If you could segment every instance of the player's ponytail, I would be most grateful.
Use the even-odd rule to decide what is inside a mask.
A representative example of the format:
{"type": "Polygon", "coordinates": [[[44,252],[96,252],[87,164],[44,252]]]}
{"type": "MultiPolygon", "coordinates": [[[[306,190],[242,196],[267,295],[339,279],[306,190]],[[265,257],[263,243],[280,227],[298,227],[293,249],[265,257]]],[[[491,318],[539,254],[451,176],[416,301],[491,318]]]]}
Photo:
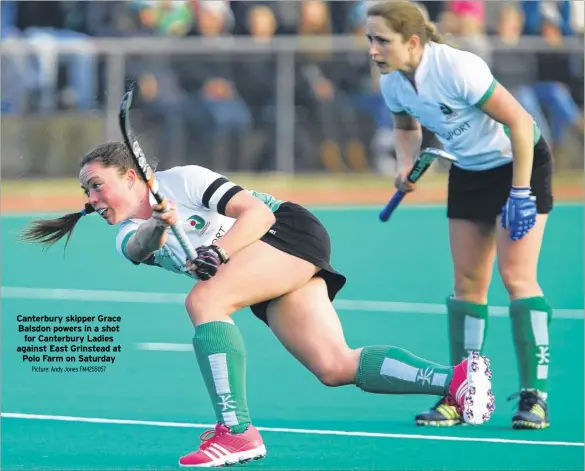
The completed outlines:
{"type": "Polygon", "coordinates": [[[77,223],[82,217],[95,211],[94,207],[86,203],[84,209],[75,213],[70,213],[58,218],[54,219],[37,220],[32,222],[29,227],[20,237],[21,240],[33,242],[39,242],[46,245],[51,246],[67,235],[65,246],[66,247],[77,223]]]}
{"type": "Polygon", "coordinates": [[[430,22],[426,22],[425,25],[425,30],[428,42],[429,41],[431,41],[437,43],[441,43],[443,42],[441,37],[437,30],[436,26],[432,23],[430,22]]]}
{"type": "MultiPolygon", "coordinates": [[[[84,209],[75,213],[70,213],[55,219],[41,220],[37,220],[31,223],[28,229],[20,236],[20,240],[40,243],[51,246],[66,236],[65,248],[77,223],[82,217],[95,211],[94,207],[86,202],[84,209]]],[[[99,162],[105,167],[116,167],[120,175],[124,175],[129,168],[135,168],[132,157],[124,142],[108,142],[99,146],[82,157],[80,164],[80,168],[92,162],[99,162]]],[[[138,177],[143,179],[139,172],[138,177]]]]}

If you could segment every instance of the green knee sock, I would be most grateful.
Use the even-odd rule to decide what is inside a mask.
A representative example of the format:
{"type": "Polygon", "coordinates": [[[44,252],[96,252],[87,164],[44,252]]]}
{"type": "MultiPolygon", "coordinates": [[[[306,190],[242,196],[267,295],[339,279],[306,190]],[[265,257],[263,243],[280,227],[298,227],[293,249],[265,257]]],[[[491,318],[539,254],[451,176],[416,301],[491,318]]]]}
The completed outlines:
{"type": "Polygon", "coordinates": [[[430,362],[415,355],[401,348],[389,346],[373,346],[363,348],[360,355],[360,361],[356,377],[356,385],[364,391],[379,394],[423,394],[444,396],[448,394],[448,390],[452,377],[453,368],[430,362]]]}
{"type": "Polygon", "coordinates": [[[520,381],[520,388],[525,389],[536,389],[546,395],[546,390],[550,357],[549,346],[549,326],[552,315],[552,309],[543,296],[514,300],[510,305],[510,316],[512,325],[513,337],[517,356],[520,381]]]}
{"type": "Polygon", "coordinates": [[[447,303],[450,349],[450,357],[452,365],[456,365],[466,358],[472,350],[481,352],[484,346],[488,325],[488,306],[485,304],[478,304],[456,299],[449,297],[447,303]]]}
{"type": "Polygon", "coordinates": [[[201,324],[196,327],[193,342],[195,352],[201,372],[212,402],[218,422],[230,427],[232,433],[243,433],[251,422],[247,404],[245,377],[246,377],[246,356],[244,342],[239,329],[232,323],[218,321],[201,324]]]}

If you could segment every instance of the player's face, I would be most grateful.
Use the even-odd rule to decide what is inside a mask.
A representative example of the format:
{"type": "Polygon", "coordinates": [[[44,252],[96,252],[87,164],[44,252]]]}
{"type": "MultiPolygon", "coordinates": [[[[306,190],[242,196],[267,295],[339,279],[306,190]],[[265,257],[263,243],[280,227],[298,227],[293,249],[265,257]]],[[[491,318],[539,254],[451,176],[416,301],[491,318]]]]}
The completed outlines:
{"type": "Polygon", "coordinates": [[[411,56],[409,50],[409,44],[403,41],[402,36],[391,29],[383,18],[379,16],[371,16],[367,18],[366,27],[366,34],[370,44],[369,54],[372,60],[382,74],[390,73],[393,70],[400,70],[409,71],[409,64],[411,56]]]}
{"type": "Polygon", "coordinates": [[[134,180],[133,175],[126,174],[122,175],[117,167],[105,167],[99,162],[90,162],[81,168],[79,178],[82,187],[88,199],[89,204],[93,206],[98,214],[103,218],[111,225],[119,223],[131,216],[132,210],[135,206],[135,193],[131,191],[134,185],[134,180]]]}

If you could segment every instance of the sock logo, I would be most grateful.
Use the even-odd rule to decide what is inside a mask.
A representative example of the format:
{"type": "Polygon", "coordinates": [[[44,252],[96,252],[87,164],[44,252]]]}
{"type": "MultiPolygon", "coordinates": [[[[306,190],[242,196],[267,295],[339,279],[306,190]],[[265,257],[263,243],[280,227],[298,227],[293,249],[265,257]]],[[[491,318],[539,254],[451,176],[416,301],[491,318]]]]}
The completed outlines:
{"type": "Polygon", "coordinates": [[[219,395],[220,400],[219,405],[222,406],[222,412],[224,412],[230,409],[236,409],[236,401],[230,398],[233,396],[230,394],[219,395]]]}
{"type": "Polygon", "coordinates": [[[538,347],[539,351],[536,355],[538,359],[538,364],[540,365],[544,365],[549,364],[550,360],[549,346],[541,345],[539,346],[538,347]]]}
{"type": "Polygon", "coordinates": [[[427,384],[425,383],[431,384],[431,381],[434,373],[434,369],[432,368],[427,368],[423,370],[421,367],[418,372],[416,379],[416,381],[420,381],[422,386],[423,385],[427,384]]]}
{"type": "MultiPolygon", "coordinates": [[[[532,337],[534,342],[529,348],[534,352],[538,362],[536,366],[536,380],[544,380],[548,378],[548,372],[550,359],[549,344],[548,319],[550,314],[546,311],[538,310],[530,310],[530,317],[529,319],[532,337]]],[[[526,326],[522,329],[525,329],[529,326],[526,326]]]]}
{"type": "Polygon", "coordinates": [[[537,347],[539,351],[535,354],[538,360],[537,371],[537,379],[547,379],[548,375],[548,367],[550,360],[550,354],[548,345],[538,345],[537,347]]]}

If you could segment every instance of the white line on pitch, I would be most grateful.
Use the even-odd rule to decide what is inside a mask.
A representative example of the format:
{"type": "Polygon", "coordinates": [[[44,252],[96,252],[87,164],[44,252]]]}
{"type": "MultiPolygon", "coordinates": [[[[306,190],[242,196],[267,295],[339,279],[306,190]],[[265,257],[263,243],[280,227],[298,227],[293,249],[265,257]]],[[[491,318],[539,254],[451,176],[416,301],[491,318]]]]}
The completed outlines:
{"type": "Polygon", "coordinates": [[[159,351],[182,352],[193,352],[193,345],[186,343],[165,343],[147,342],[142,343],[136,343],[138,350],[155,351],[159,351]]]}
{"type": "MultiPolygon", "coordinates": [[[[68,289],[13,287],[6,286],[1,288],[1,297],[8,299],[32,299],[78,301],[162,304],[183,304],[186,295],[181,293],[155,293],[124,291],[68,289]]],[[[442,304],[361,300],[348,300],[340,299],[333,302],[337,310],[371,312],[430,314],[446,314],[446,306],[442,304]]],[[[553,309],[553,317],[563,319],[575,319],[584,320],[584,309],[553,309]]],[[[508,307],[502,306],[489,306],[490,315],[496,317],[508,317],[508,307]]]]}
{"type": "MultiPolygon", "coordinates": [[[[387,438],[412,439],[438,441],[475,442],[510,444],[553,446],[584,447],[584,443],[578,442],[521,440],[512,439],[467,437],[422,435],[412,434],[399,434],[370,432],[304,429],[263,427],[257,427],[259,431],[281,433],[288,433],[312,435],[354,436],[372,438],[387,438]]],[[[2,412],[1,416],[5,418],[31,420],[47,420],[86,423],[94,423],[124,425],[135,425],[159,427],[184,428],[213,428],[215,424],[187,423],[139,420],[117,419],[96,418],[50,415],[15,413],[2,412]]]]}

